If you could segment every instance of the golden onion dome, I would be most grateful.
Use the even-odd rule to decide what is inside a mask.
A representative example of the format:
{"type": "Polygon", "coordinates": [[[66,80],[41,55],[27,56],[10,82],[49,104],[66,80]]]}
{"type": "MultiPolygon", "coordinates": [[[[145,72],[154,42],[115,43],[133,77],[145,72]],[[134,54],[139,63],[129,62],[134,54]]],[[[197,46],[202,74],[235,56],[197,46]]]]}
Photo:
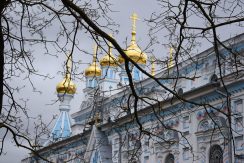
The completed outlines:
{"type": "Polygon", "coordinates": [[[70,78],[65,78],[64,80],[57,84],[56,89],[58,93],[59,93],[75,94],[76,92],[76,86],[70,78]]]}
{"type": "MultiPolygon", "coordinates": [[[[138,46],[136,42],[136,21],[138,18],[136,13],[133,13],[131,17],[133,23],[132,28],[132,37],[131,42],[128,48],[124,51],[127,56],[135,62],[141,64],[146,64],[147,60],[147,55],[141,51],[141,50],[138,46]]],[[[120,55],[118,58],[118,60],[120,63],[124,63],[124,58],[120,55]]]]}
{"type": "MultiPolygon", "coordinates": [[[[135,62],[141,64],[146,64],[147,60],[147,55],[141,51],[141,49],[137,46],[136,42],[131,41],[131,43],[129,47],[124,51],[127,56],[135,62]]],[[[124,63],[124,58],[120,55],[118,58],[118,60],[120,63],[124,63]]]]}
{"type": "Polygon", "coordinates": [[[76,92],[76,86],[71,79],[71,67],[72,63],[71,59],[71,55],[69,55],[68,58],[68,60],[66,64],[66,70],[67,68],[65,78],[59,83],[57,84],[56,89],[57,92],[60,93],[75,94],[76,92]]]}
{"type": "Polygon", "coordinates": [[[85,76],[88,77],[94,77],[101,76],[101,69],[99,65],[97,64],[96,59],[97,50],[97,46],[95,46],[94,50],[93,61],[91,65],[87,68],[85,70],[85,76]]]}
{"type": "Polygon", "coordinates": [[[93,62],[89,67],[85,69],[85,76],[90,76],[88,77],[97,76],[101,76],[101,69],[96,62],[93,62]]]}
{"type": "Polygon", "coordinates": [[[100,60],[100,65],[103,66],[111,66],[115,67],[118,66],[116,58],[113,56],[112,51],[112,45],[110,42],[109,47],[109,49],[108,54],[104,55],[100,60]]]}

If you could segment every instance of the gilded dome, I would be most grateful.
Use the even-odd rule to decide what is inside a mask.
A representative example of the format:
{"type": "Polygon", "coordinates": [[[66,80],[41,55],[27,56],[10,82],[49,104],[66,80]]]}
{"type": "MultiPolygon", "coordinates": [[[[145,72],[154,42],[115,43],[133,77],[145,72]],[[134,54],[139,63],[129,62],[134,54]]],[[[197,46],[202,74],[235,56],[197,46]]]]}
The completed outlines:
{"type": "Polygon", "coordinates": [[[101,76],[101,69],[96,62],[93,62],[89,67],[85,69],[85,76],[90,76],[88,77],[97,76],[101,76]]]}
{"type": "Polygon", "coordinates": [[[75,94],[76,92],[76,86],[70,78],[64,78],[62,82],[61,80],[61,82],[57,84],[56,89],[58,93],[59,93],[75,94]]]}
{"type": "Polygon", "coordinates": [[[76,92],[76,86],[71,79],[71,71],[72,61],[71,57],[73,56],[69,55],[67,56],[68,58],[68,60],[66,64],[66,70],[67,68],[65,78],[59,83],[57,84],[56,89],[57,92],[60,93],[75,94],[76,92]]]}
{"type": "Polygon", "coordinates": [[[99,65],[98,65],[96,61],[97,49],[97,47],[98,49],[97,44],[94,48],[93,61],[91,65],[87,68],[85,70],[85,76],[88,77],[94,77],[101,76],[101,69],[99,65]]]}
{"type": "Polygon", "coordinates": [[[118,66],[117,63],[117,61],[115,57],[107,54],[105,56],[101,58],[100,63],[101,66],[114,66],[112,67],[118,66]]]}
{"type": "Polygon", "coordinates": [[[113,56],[112,51],[112,46],[110,42],[109,46],[109,50],[108,54],[104,55],[100,60],[100,65],[103,66],[111,66],[115,67],[118,66],[116,58],[113,56]]]}
{"type": "MultiPolygon", "coordinates": [[[[141,50],[138,46],[136,42],[136,21],[138,18],[136,13],[133,13],[131,17],[133,25],[132,23],[132,35],[131,42],[128,48],[124,51],[127,56],[135,62],[139,64],[146,64],[147,60],[147,55],[141,51],[141,50]]],[[[124,58],[120,55],[118,58],[118,60],[120,63],[124,63],[124,58]]]]}

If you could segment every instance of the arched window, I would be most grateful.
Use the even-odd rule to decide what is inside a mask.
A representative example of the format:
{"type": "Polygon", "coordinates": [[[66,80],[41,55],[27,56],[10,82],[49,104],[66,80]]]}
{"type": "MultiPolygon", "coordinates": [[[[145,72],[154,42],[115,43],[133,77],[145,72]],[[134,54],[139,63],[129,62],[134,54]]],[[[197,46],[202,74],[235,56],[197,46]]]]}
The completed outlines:
{"type": "Polygon", "coordinates": [[[110,77],[110,79],[114,79],[114,72],[111,68],[110,73],[109,79],[110,77]]]}
{"type": "Polygon", "coordinates": [[[216,74],[213,74],[210,79],[210,83],[214,83],[218,82],[218,78],[216,74]]]}
{"type": "Polygon", "coordinates": [[[102,78],[106,78],[106,74],[107,70],[105,69],[106,68],[102,69],[102,78]]]}
{"type": "Polygon", "coordinates": [[[88,87],[92,87],[93,83],[93,81],[94,80],[90,79],[88,81],[88,87]]]}
{"type": "Polygon", "coordinates": [[[136,68],[134,68],[134,80],[139,81],[140,79],[140,73],[138,69],[136,68]]]}
{"type": "Polygon", "coordinates": [[[174,159],[175,161],[174,156],[173,154],[168,154],[165,160],[165,163],[174,163],[175,162],[174,159]]]}
{"type": "Polygon", "coordinates": [[[210,148],[209,163],[223,163],[223,153],[222,148],[218,145],[214,145],[210,148]]]}
{"type": "Polygon", "coordinates": [[[183,94],[184,93],[182,88],[179,88],[177,92],[179,96],[182,96],[183,94]]]}

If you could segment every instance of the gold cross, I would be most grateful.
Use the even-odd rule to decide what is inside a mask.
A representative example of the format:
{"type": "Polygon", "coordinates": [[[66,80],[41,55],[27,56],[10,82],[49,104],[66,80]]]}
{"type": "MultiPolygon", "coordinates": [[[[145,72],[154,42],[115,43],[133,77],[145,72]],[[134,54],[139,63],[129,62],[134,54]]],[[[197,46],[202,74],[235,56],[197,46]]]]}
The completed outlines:
{"type": "Polygon", "coordinates": [[[93,58],[93,62],[96,62],[97,53],[98,47],[97,45],[94,45],[94,51],[93,58]]]}
{"type": "Polygon", "coordinates": [[[67,70],[70,74],[71,73],[72,61],[72,55],[70,53],[68,56],[67,66],[67,70]]]}
{"type": "MultiPolygon", "coordinates": [[[[111,54],[112,46],[113,46],[111,42],[109,42],[109,55],[112,55],[111,54]]],[[[113,35],[111,34],[108,35],[112,38],[113,38],[113,35]]],[[[108,56],[110,57],[112,56],[108,56]]]]}
{"type": "Polygon", "coordinates": [[[66,78],[69,79],[70,79],[71,75],[72,65],[72,56],[70,51],[67,55],[66,68],[66,78]]]}
{"type": "Polygon", "coordinates": [[[130,18],[132,21],[132,30],[135,31],[136,29],[136,20],[138,20],[138,17],[136,13],[134,12],[130,18]]]}
{"type": "Polygon", "coordinates": [[[174,48],[170,47],[170,54],[169,59],[168,68],[170,68],[174,66],[173,60],[174,62],[173,55],[173,49],[174,48]]]}
{"type": "Polygon", "coordinates": [[[156,58],[153,56],[150,57],[151,61],[151,75],[154,76],[155,74],[155,64],[156,58]]]}

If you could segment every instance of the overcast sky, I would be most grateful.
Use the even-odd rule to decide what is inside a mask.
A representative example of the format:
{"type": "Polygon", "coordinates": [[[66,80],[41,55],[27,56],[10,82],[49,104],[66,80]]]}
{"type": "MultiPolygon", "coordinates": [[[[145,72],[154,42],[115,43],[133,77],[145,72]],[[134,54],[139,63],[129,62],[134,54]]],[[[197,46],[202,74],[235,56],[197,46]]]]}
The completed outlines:
{"type": "MultiPolygon", "coordinates": [[[[50,79],[44,79],[40,77],[36,76],[31,77],[34,82],[35,86],[38,91],[41,91],[41,93],[34,93],[32,88],[28,85],[18,94],[19,98],[28,99],[28,103],[29,115],[34,117],[38,115],[42,115],[42,117],[47,123],[51,120],[53,116],[59,114],[58,103],[53,103],[57,100],[56,93],[56,87],[57,83],[63,79],[63,76],[57,72],[64,71],[62,65],[66,58],[63,54],[60,58],[44,55],[43,54],[43,50],[39,49],[34,51],[34,54],[36,59],[34,64],[40,73],[44,74],[48,74],[54,78],[50,79]]],[[[152,1],[142,0],[113,0],[114,5],[113,10],[118,12],[111,13],[111,17],[115,20],[116,23],[120,24],[119,31],[118,35],[114,36],[121,45],[125,45],[124,41],[125,41],[127,37],[130,39],[131,34],[131,23],[130,16],[133,12],[137,13],[140,19],[137,23],[137,36],[138,44],[142,47],[149,43],[145,39],[148,28],[146,24],[143,19],[149,17],[152,12],[156,10],[157,6],[152,1]]],[[[0,163],[15,163],[19,162],[28,155],[28,151],[26,150],[15,147],[9,139],[5,141],[5,149],[6,155],[0,157],[0,163]]],[[[78,81],[74,81],[77,86],[77,92],[74,97],[71,103],[71,114],[79,110],[80,105],[83,97],[82,90],[84,87],[84,81],[78,81]]],[[[89,39],[82,36],[79,36],[81,40],[80,43],[80,48],[92,53],[93,51],[94,42],[89,39]]],[[[92,58],[91,56],[85,56],[81,54],[81,58],[75,58],[80,55],[74,55],[74,60],[75,59],[87,63],[91,62],[92,58]]],[[[82,70],[89,65],[82,65],[85,67],[80,67],[80,71],[84,71],[82,70]]],[[[51,36],[54,31],[51,30],[46,32],[49,32],[51,36]]],[[[22,79],[21,79],[16,83],[12,83],[17,85],[22,79]]]]}
{"type": "MultiPolygon", "coordinates": [[[[29,114],[33,116],[42,115],[43,119],[48,122],[52,119],[53,115],[59,114],[58,103],[54,103],[55,100],[57,100],[56,93],[56,84],[62,80],[63,78],[59,71],[63,71],[62,65],[66,58],[63,54],[59,58],[45,55],[42,55],[43,51],[41,49],[35,51],[34,54],[36,56],[35,65],[40,72],[44,74],[49,74],[53,79],[44,79],[40,77],[34,76],[32,78],[37,89],[43,93],[34,93],[32,88],[28,86],[24,87],[26,88],[20,92],[19,97],[29,99],[28,104],[29,114]]],[[[140,19],[137,23],[137,38],[139,46],[142,48],[148,44],[148,38],[147,33],[149,28],[144,21],[144,18],[149,18],[152,12],[156,12],[160,9],[156,2],[149,0],[115,0],[111,2],[114,3],[113,10],[118,12],[111,13],[111,17],[115,20],[116,23],[120,24],[119,31],[118,35],[114,36],[117,41],[123,46],[126,38],[130,39],[131,27],[131,23],[130,16],[133,12],[137,13],[140,19]]],[[[27,156],[28,151],[14,147],[10,141],[5,141],[5,152],[8,153],[4,156],[0,157],[0,163],[16,163],[27,156]]],[[[74,81],[77,86],[77,93],[71,103],[71,114],[79,110],[80,105],[83,97],[82,90],[84,87],[84,81],[74,81]]],[[[80,48],[90,52],[91,54],[93,51],[93,47],[94,43],[88,38],[83,36],[79,36],[81,40],[80,43],[80,48]]],[[[87,57],[81,54],[82,55],[75,55],[74,58],[76,60],[81,60],[86,63],[91,62],[92,58],[91,56],[87,57]],[[80,59],[76,57],[81,57],[80,59]]],[[[162,57],[168,53],[168,49],[163,49],[157,49],[155,56],[156,55],[162,57]]],[[[84,65],[80,67],[81,73],[88,65],[84,65]]],[[[51,35],[53,31],[47,31],[51,35]]],[[[204,47],[200,49],[205,49],[209,47],[204,47]]],[[[230,36],[227,33],[226,37],[230,36]]]]}

